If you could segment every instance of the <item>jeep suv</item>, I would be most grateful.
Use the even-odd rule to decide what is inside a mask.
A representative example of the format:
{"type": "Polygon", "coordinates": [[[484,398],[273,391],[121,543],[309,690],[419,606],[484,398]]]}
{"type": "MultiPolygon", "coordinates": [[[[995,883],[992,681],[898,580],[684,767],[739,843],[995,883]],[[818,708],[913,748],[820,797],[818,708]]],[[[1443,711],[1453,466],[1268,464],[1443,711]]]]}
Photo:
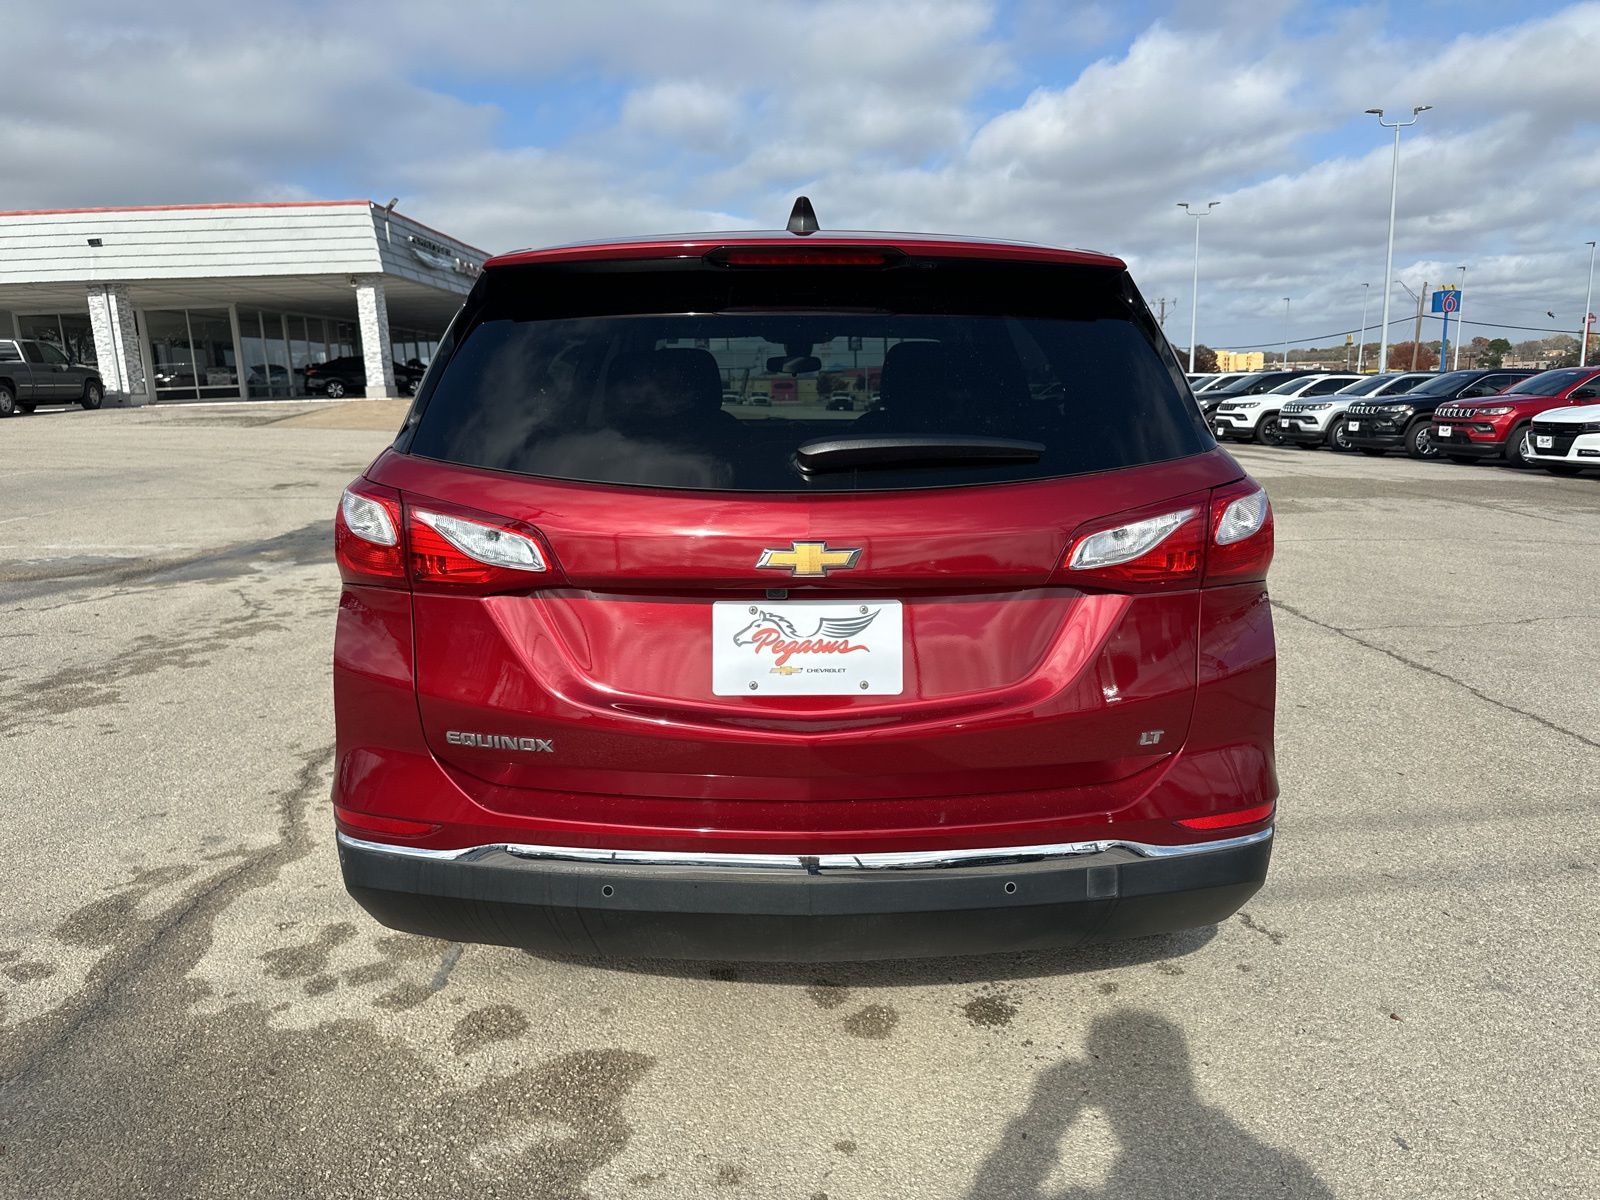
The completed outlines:
{"type": "Polygon", "coordinates": [[[1209,437],[1170,349],[1118,258],[1081,251],[923,235],[818,233],[799,204],[790,231],[690,235],[509,253],[490,260],[449,330],[399,436],[342,495],[334,529],[343,584],[334,655],[337,756],[332,806],[346,887],[381,922],[402,930],[565,953],[800,961],[1026,950],[1216,923],[1234,912],[1265,880],[1277,797],[1273,744],[1275,650],[1265,580],[1274,538],[1264,491],[1209,437]],[[830,411],[817,381],[850,347],[880,377],[879,403],[860,411],[830,411]],[[771,405],[724,407],[721,393],[748,376],[771,405]]]}
{"type": "Polygon", "coordinates": [[[1531,420],[1550,410],[1593,403],[1600,398],[1600,367],[1575,367],[1550,370],[1518,383],[1503,394],[1469,404],[1458,402],[1435,409],[1430,433],[1442,452],[1453,462],[1470,463],[1499,457],[1508,466],[1521,467],[1527,463],[1531,420]]]}
{"type": "Polygon", "coordinates": [[[1381,456],[1392,450],[1403,450],[1414,459],[1436,458],[1440,452],[1431,435],[1430,422],[1434,411],[1442,404],[1494,395],[1538,373],[1530,369],[1467,369],[1433,376],[1408,391],[1378,400],[1358,400],[1345,409],[1345,441],[1368,456],[1381,456]]]}
{"type": "Polygon", "coordinates": [[[1243,398],[1230,398],[1219,404],[1212,415],[1213,430],[1220,441],[1229,438],[1253,440],[1265,445],[1281,446],[1288,443],[1287,432],[1280,415],[1299,401],[1329,395],[1360,379],[1358,375],[1311,372],[1292,376],[1267,389],[1243,398]]]}

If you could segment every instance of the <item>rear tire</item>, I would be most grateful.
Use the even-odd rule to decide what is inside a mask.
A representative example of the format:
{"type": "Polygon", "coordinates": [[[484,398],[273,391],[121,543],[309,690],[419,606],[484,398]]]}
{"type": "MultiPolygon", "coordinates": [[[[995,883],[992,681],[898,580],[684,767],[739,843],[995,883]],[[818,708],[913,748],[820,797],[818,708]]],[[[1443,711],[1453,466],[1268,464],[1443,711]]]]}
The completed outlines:
{"type": "Polygon", "coordinates": [[[0,418],[7,418],[15,415],[17,408],[15,394],[8,385],[0,384],[0,418]]]}
{"type": "Polygon", "coordinates": [[[1543,469],[1554,475],[1569,477],[1578,475],[1583,469],[1577,465],[1567,464],[1557,464],[1541,463],[1543,469]]]}
{"type": "Polygon", "coordinates": [[[102,385],[91,380],[86,384],[83,396],[79,402],[81,407],[85,410],[97,410],[102,406],[104,398],[104,390],[102,385]]]}
{"type": "Polygon", "coordinates": [[[1405,436],[1405,445],[1408,456],[1414,459],[1421,460],[1440,457],[1440,450],[1431,437],[1430,422],[1426,419],[1414,421],[1407,430],[1405,436]]]}
{"type": "Polygon", "coordinates": [[[1254,431],[1254,439],[1258,444],[1283,448],[1287,440],[1283,437],[1278,412],[1268,414],[1264,414],[1259,420],[1254,431]]]}
{"type": "Polygon", "coordinates": [[[324,392],[327,398],[332,399],[342,399],[346,394],[346,388],[342,381],[335,379],[329,379],[325,386],[324,392]]]}

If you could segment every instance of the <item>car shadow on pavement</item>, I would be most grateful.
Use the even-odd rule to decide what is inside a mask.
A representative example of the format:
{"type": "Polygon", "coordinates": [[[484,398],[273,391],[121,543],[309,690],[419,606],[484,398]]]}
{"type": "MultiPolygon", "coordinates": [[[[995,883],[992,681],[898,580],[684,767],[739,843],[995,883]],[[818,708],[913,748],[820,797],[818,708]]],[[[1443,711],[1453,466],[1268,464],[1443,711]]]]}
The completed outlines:
{"type": "Polygon", "coordinates": [[[1177,959],[1201,949],[1216,936],[1217,927],[1209,926],[1174,933],[1057,950],[955,957],[871,961],[782,963],[753,961],[723,962],[659,959],[607,959],[529,952],[541,961],[562,962],[598,970],[725,982],[767,983],[785,986],[811,985],[821,981],[831,986],[858,987],[926,986],[931,984],[974,983],[1052,977],[1118,969],[1177,959]]]}
{"type": "Polygon", "coordinates": [[[1177,1024],[1152,1013],[1123,1007],[1096,1019],[1088,1030],[1083,1056],[1050,1066],[1037,1077],[1028,1107],[1008,1123],[1001,1139],[978,1170],[967,1200],[1130,1200],[1180,1197],[1222,1200],[1292,1197],[1296,1200],[1332,1200],[1334,1193],[1302,1158],[1257,1139],[1197,1093],[1186,1039],[1177,1024]],[[1104,1180],[1099,1186],[1057,1185],[1056,1181],[1091,1172],[1104,1180]],[[1114,1160],[1102,1173],[1104,1131],[1118,1142],[1114,1160]],[[1091,1133],[1075,1133],[1092,1111],[1105,1118],[1091,1133]]]}

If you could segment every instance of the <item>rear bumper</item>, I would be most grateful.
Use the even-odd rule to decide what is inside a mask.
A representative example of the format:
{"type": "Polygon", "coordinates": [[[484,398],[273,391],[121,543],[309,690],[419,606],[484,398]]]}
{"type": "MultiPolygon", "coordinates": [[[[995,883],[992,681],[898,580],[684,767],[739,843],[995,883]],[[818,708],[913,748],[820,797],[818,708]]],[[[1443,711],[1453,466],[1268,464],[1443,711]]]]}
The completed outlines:
{"type": "Polygon", "coordinates": [[[1175,847],[1111,841],[977,851],[811,856],[617,852],[507,845],[434,852],[338,836],[345,887],[372,916],[393,929],[454,940],[500,944],[550,953],[654,958],[837,961],[1043,950],[1215,924],[1231,915],[1262,886],[1271,858],[1271,828],[1243,836],[1175,847]]]}

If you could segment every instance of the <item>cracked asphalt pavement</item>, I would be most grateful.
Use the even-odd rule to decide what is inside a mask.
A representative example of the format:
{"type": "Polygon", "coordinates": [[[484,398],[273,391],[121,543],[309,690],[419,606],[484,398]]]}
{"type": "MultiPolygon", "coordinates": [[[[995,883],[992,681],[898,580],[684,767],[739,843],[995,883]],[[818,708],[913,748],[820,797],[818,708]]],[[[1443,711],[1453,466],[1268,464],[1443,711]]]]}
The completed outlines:
{"type": "Polygon", "coordinates": [[[331,637],[338,589],[328,526],[339,490],[383,445],[399,417],[393,407],[280,405],[37,414],[0,423],[0,782],[7,855],[0,881],[0,1197],[969,1197],[1594,1197],[1600,1173],[1600,905],[1600,480],[1249,447],[1235,453],[1272,491],[1280,541],[1272,582],[1280,646],[1281,835],[1266,890],[1222,927],[1071,953],[817,968],[560,960],[397,935],[371,923],[341,890],[328,811],[331,637]]]}

